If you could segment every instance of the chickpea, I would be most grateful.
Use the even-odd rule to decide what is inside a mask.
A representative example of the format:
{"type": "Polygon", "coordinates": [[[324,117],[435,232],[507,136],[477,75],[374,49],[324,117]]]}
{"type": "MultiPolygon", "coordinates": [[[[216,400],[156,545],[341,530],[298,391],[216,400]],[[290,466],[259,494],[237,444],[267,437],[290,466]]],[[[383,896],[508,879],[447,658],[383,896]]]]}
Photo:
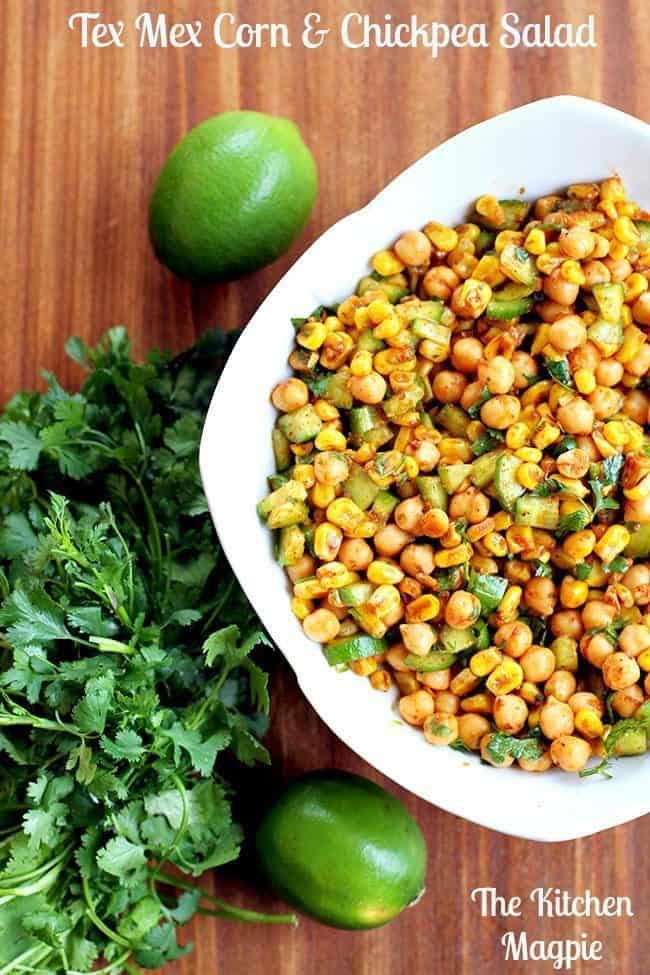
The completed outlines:
{"type": "Polygon", "coordinates": [[[321,643],[326,643],[335,639],[339,632],[340,624],[336,616],[330,609],[320,608],[310,613],[302,622],[304,632],[311,640],[321,643]]]}
{"type": "Polygon", "coordinates": [[[594,372],[601,358],[601,354],[595,345],[588,340],[584,345],[571,351],[568,356],[570,366],[573,373],[579,369],[583,369],[589,372],[594,372]]]}
{"type": "Polygon", "coordinates": [[[590,403],[580,397],[574,397],[572,400],[559,406],[556,415],[559,423],[565,432],[572,434],[589,434],[593,430],[594,420],[594,411],[590,403]]]}
{"type": "Polygon", "coordinates": [[[434,699],[431,693],[426,690],[416,690],[402,697],[399,702],[399,710],[402,718],[408,723],[415,726],[419,726],[423,725],[426,719],[434,714],[434,699]]]}
{"type": "Polygon", "coordinates": [[[540,303],[536,308],[536,310],[543,321],[550,324],[572,313],[572,307],[563,305],[548,300],[540,303]]]}
{"type": "Polygon", "coordinates": [[[595,711],[602,718],[605,709],[603,702],[593,693],[584,691],[580,691],[573,694],[568,701],[569,705],[576,714],[581,710],[589,708],[595,711]]]}
{"type": "Polygon", "coordinates": [[[596,245],[596,241],[593,233],[585,227],[578,225],[566,230],[561,231],[558,243],[561,251],[569,258],[577,260],[583,260],[591,255],[596,245]]]}
{"type": "Polygon", "coordinates": [[[589,396],[589,401],[596,419],[602,420],[610,417],[617,413],[622,405],[623,397],[622,393],[617,390],[602,386],[598,386],[589,396]]]}
{"type": "Polygon", "coordinates": [[[621,581],[631,592],[636,606],[647,606],[650,602],[650,565],[636,563],[623,576],[621,581]]]}
{"type": "Polygon", "coordinates": [[[574,479],[582,478],[587,472],[589,468],[589,458],[585,451],[578,448],[566,451],[559,456],[556,461],[557,470],[564,476],[574,479]]]}
{"type": "Polygon", "coordinates": [[[518,420],[521,409],[520,402],[517,397],[510,395],[497,395],[486,401],[481,408],[481,421],[487,426],[499,430],[503,430],[508,428],[518,420]]]}
{"type": "Polygon", "coordinates": [[[503,356],[497,355],[488,362],[485,379],[487,387],[490,393],[494,394],[507,394],[513,386],[515,382],[516,375],[515,370],[511,362],[503,356]]]}
{"type": "Polygon", "coordinates": [[[473,625],[479,617],[481,612],[481,604],[478,598],[474,595],[464,590],[458,590],[452,594],[446,605],[444,614],[445,622],[450,626],[457,629],[466,629],[473,625]]]}
{"type": "Polygon", "coordinates": [[[462,514],[454,514],[453,511],[459,506],[453,504],[460,495],[455,495],[451,501],[449,511],[451,518],[465,517],[470,524],[477,524],[489,516],[490,504],[488,497],[480,491],[472,488],[462,493],[464,504],[464,510],[462,514]]]}
{"type": "Polygon", "coordinates": [[[636,300],[632,308],[632,313],[636,322],[643,325],[650,325],[650,292],[645,291],[636,300]]]}
{"type": "Polygon", "coordinates": [[[633,360],[626,364],[626,369],[629,374],[638,378],[643,378],[650,368],[650,343],[643,344],[633,360]]]}
{"type": "Polygon", "coordinates": [[[591,630],[600,629],[608,626],[613,620],[616,614],[616,610],[612,605],[601,600],[590,600],[584,607],[581,612],[583,627],[587,630],[591,630]]]}
{"type": "Polygon", "coordinates": [[[420,522],[425,509],[425,503],[421,496],[416,496],[407,499],[399,503],[394,510],[394,515],[397,525],[403,532],[407,532],[411,534],[418,534],[420,522]]]}
{"type": "Polygon", "coordinates": [[[603,678],[606,685],[614,690],[624,690],[637,682],[640,677],[640,668],[635,659],[622,652],[614,652],[607,656],[602,665],[603,678]]]}
{"type": "Polygon", "coordinates": [[[563,607],[570,609],[575,609],[584,604],[588,598],[589,588],[586,582],[576,579],[567,575],[563,577],[560,588],[560,600],[563,607]]]}
{"type": "Polygon", "coordinates": [[[481,740],[490,730],[490,723],[487,718],[479,714],[467,713],[469,714],[462,714],[458,719],[459,737],[467,747],[474,751],[479,751],[481,740]]]}
{"type": "Polygon", "coordinates": [[[585,643],[581,647],[582,654],[590,664],[598,669],[602,669],[607,658],[612,655],[613,651],[612,645],[608,638],[602,633],[597,633],[589,638],[585,638],[585,643]]]}
{"type": "Polygon", "coordinates": [[[296,562],[291,566],[287,567],[286,571],[291,582],[296,583],[302,579],[310,577],[315,574],[316,564],[314,559],[310,554],[305,554],[296,562]]]}
{"type": "Polygon", "coordinates": [[[568,772],[579,772],[585,767],[591,755],[591,745],[584,739],[568,734],[556,738],[551,745],[550,753],[553,763],[568,772]]]}
{"type": "Polygon", "coordinates": [[[342,543],[338,555],[338,560],[344,564],[351,571],[365,571],[375,557],[372,549],[364,539],[345,539],[342,543]]]}
{"type": "Polygon", "coordinates": [[[521,657],[530,647],[532,643],[532,632],[527,624],[519,621],[513,621],[501,625],[496,631],[494,635],[494,642],[496,647],[500,648],[509,656],[516,659],[521,657]]]}
{"type": "Polygon", "coordinates": [[[453,345],[451,353],[451,362],[455,369],[462,373],[472,374],[476,372],[483,357],[484,348],[480,340],[472,337],[461,338],[453,345]]]}
{"type": "Polygon", "coordinates": [[[623,282],[632,272],[632,267],[630,263],[627,259],[616,260],[610,257],[606,257],[603,262],[610,272],[610,281],[617,283],[623,282]]]}
{"type": "Polygon", "coordinates": [[[484,390],[483,382],[477,381],[467,385],[461,397],[460,404],[466,411],[479,400],[484,390]]]}
{"type": "Polygon", "coordinates": [[[513,353],[512,360],[512,364],[515,371],[515,388],[519,390],[527,388],[531,379],[537,375],[538,371],[537,363],[533,357],[524,351],[518,350],[513,353]]]}
{"type": "Polygon", "coordinates": [[[636,501],[626,499],[624,509],[624,520],[644,524],[650,523],[650,495],[636,501]]]}
{"type": "Polygon", "coordinates": [[[436,695],[436,711],[446,714],[454,715],[458,713],[460,709],[460,697],[445,689],[439,691],[436,695]]]}
{"type": "Polygon", "coordinates": [[[563,610],[554,613],[550,621],[550,629],[554,636],[566,636],[577,640],[583,635],[584,629],[580,613],[578,610],[563,610]]]}
{"type": "Polygon", "coordinates": [[[449,745],[458,738],[458,723],[457,718],[453,715],[436,711],[433,715],[426,720],[424,724],[424,736],[429,743],[437,745],[449,745]]]}
{"type": "Polygon", "coordinates": [[[409,652],[403,643],[397,643],[389,648],[385,655],[385,662],[395,671],[399,673],[409,672],[410,668],[404,663],[405,659],[409,652]]]}
{"type": "Polygon", "coordinates": [[[528,707],[522,698],[513,694],[504,694],[496,697],[493,711],[495,723],[500,730],[512,734],[517,734],[525,726],[528,716],[528,707]]]}
{"type": "MultiPolygon", "coordinates": [[[[389,524],[378,530],[373,539],[374,545],[378,554],[385,557],[396,558],[406,545],[413,541],[413,536],[400,528],[395,524],[389,524]]],[[[341,550],[342,552],[347,542],[343,542],[341,550]]]]}
{"type": "Polygon", "coordinates": [[[620,650],[632,658],[636,658],[644,651],[650,647],[650,627],[642,624],[631,623],[624,627],[620,632],[618,642],[620,650]]]}
{"type": "Polygon", "coordinates": [[[465,377],[462,373],[449,370],[443,370],[435,376],[432,386],[434,396],[440,403],[456,403],[460,401],[464,390],[467,385],[467,381],[465,377]]]}
{"type": "Polygon", "coordinates": [[[544,691],[547,697],[551,696],[564,703],[568,703],[576,691],[577,682],[575,677],[570,671],[564,670],[556,670],[547,680],[544,687],[544,691]]]}
{"type": "Polygon", "coordinates": [[[591,436],[577,435],[576,439],[579,448],[588,455],[590,462],[600,462],[601,456],[591,436]]]}
{"type": "Polygon", "coordinates": [[[353,376],[348,380],[348,387],[354,398],[366,404],[372,405],[380,403],[383,399],[387,389],[387,385],[385,379],[379,373],[372,371],[369,375],[361,377],[353,376]]]}
{"type": "Polygon", "coordinates": [[[623,365],[615,359],[611,358],[601,360],[596,370],[595,377],[598,384],[603,387],[612,387],[616,386],[621,382],[624,372],[623,365]]]}
{"type": "Polygon", "coordinates": [[[489,733],[483,736],[480,741],[480,748],[481,758],[486,762],[495,767],[508,767],[512,765],[515,759],[510,755],[506,755],[501,762],[498,761],[493,757],[488,749],[491,741],[494,735],[489,733]]]}
{"type": "Polygon", "coordinates": [[[533,577],[526,584],[524,590],[524,601],[527,607],[535,614],[541,616],[550,616],[553,612],[556,600],[556,588],[552,579],[544,577],[533,577]]]}
{"type": "Polygon", "coordinates": [[[401,695],[409,695],[414,693],[420,689],[420,686],[414,673],[410,672],[394,671],[393,678],[401,695]]]}
{"type": "Polygon", "coordinates": [[[574,729],[574,714],[571,708],[567,703],[558,701],[551,696],[540,710],[539,722],[542,732],[546,738],[553,740],[572,733],[574,729]]]}
{"type": "Polygon", "coordinates": [[[432,245],[427,236],[421,231],[414,230],[407,232],[400,237],[394,246],[394,250],[398,258],[406,265],[420,267],[429,263],[431,258],[432,250],[432,245]]]}
{"type": "Polygon", "coordinates": [[[316,454],[313,461],[314,473],[316,480],[320,483],[335,486],[344,482],[348,476],[349,470],[346,460],[334,451],[324,451],[316,454]]]}
{"type": "Polygon", "coordinates": [[[435,539],[441,538],[449,531],[449,518],[446,512],[441,509],[434,508],[425,512],[420,523],[419,530],[422,534],[435,539]]]}
{"type": "Polygon", "coordinates": [[[437,447],[429,440],[425,440],[417,444],[414,450],[409,451],[417,462],[420,472],[425,473],[429,473],[435,469],[440,459],[440,453],[437,447]]]}
{"type": "Polygon", "coordinates": [[[427,623],[411,623],[400,625],[400,633],[404,645],[409,652],[421,656],[425,656],[431,649],[436,640],[436,635],[431,625],[427,623]]]}
{"type": "Polygon", "coordinates": [[[306,405],[309,400],[309,390],[306,384],[298,378],[292,377],[275,386],[271,395],[271,399],[274,406],[280,411],[285,413],[294,411],[306,405]]]}
{"type": "MultiPolygon", "coordinates": [[[[451,681],[451,669],[447,668],[443,670],[431,672],[423,672],[418,674],[418,681],[432,690],[439,692],[447,691],[451,681]]],[[[436,710],[444,710],[441,707],[436,710]]]]}
{"type": "Polygon", "coordinates": [[[608,283],[611,279],[611,275],[609,270],[605,264],[599,260],[595,259],[584,262],[582,265],[582,270],[585,277],[585,284],[582,286],[587,290],[591,290],[595,284],[608,283]]]}
{"type": "Polygon", "coordinates": [[[555,670],[556,663],[554,654],[549,648],[537,645],[533,645],[524,653],[519,662],[523,670],[525,679],[533,683],[541,683],[548,680],[555,670]]]}
{"type": "Polygon", "coordinates": [[[521,769],[530,772],[542,772],[546,771],[551,767],[552,763],[549,750],[544,749],[542,754],[538,757],[534,759],[528,759],[522,758],[518,759],[518,764],[521,769]]]}
{"type": "Polygon", "coordinates": [[[628,718],[633,716],[644,700],[643,689],[636,683],[624,689],[615,691],[609,699],[612,708],[621,718],[628,718]]]}
{"type": "Polygon", "coordinates": [[[544,292],[551,301],[562,306],[569,306],[573,305],[577,298],[579,293],[579,285],[571,283],[564,278],[558,268],[549,275],[544,278],[543,287],[544,292]]]}
{"type": "Polygon", "coordinates": [[[422,574],[429,575],[433,572],[434,566],[434,551],[432,546],[427,543],[410,543],[402,550],[400,558],[400,565],[404,572],[414,577],[422,574]]]}
{"type": "Polygon", "coordinates": [[[425,275],[422,281],[422,288],[426,295],[431,298],[438,298],[444,302],[449,302],[452,293],[460,282],[459,276],[449,267],[444,265],[431,268],[425,275]]]}

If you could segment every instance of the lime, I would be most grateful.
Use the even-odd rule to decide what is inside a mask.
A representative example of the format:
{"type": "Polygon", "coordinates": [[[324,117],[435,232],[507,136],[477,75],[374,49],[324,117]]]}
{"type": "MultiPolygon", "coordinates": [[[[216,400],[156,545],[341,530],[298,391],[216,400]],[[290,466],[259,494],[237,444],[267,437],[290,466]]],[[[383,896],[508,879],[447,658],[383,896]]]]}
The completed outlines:
{"type": "Polygon", "coordinates": [[[190,131],[169,155],[158,177],[150,203],[149,233],[157,258],[178,275],[196,281],[225,280],[236,278],[269,263],[285,252],[303,229],[309,217],[317,191],[317,172],[313,156],[302,140],[299,130],[290,120],[250,111],[232,111],[210,118],[190,131]]]}
{"type": "Polygon", "coordinates": [[[373,928],[387,923],[423,894],[426,865],[426,846],[421,831],[402,803],[384,789],[369,780],[345,772],[327,771],[309,775],[294,781],[266,814],[257,831],[256,846],[261,866],[276,891],[289,902],[328,925],[349,929],[373,928]]]}

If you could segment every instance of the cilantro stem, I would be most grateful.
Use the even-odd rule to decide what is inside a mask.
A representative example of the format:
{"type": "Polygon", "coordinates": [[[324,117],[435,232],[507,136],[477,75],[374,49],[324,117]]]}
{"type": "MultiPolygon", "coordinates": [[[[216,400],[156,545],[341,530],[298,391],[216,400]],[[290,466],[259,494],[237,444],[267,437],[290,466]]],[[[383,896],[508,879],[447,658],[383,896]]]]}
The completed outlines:
{"type": "Polygon", "coordinates": [[[0,727],[25,726],[30,726],[40,730],[44,730],[67,733],[82,738],[85,736],[74,726],[61,721],[57,722],[35,716],[26,711],[23,714],[15,715],[5,712],[0,712],[0,727]]]}
{"type": "MultiPolygon", "coordinates": [[[[113,972],[119,971],[124,968],[135,971],[135,969],[128,969],[127,964],[128,960],[132,954],[132,948],[129,947],[126,951],[109,964],[97,969],[93,969],[93,975],[109,975],[113,972]]],[[[74,970],[68,970],[65,975],[88,975],[88,973],[74,970]]]]}
{"type": "Polygon", "coordinates": [[[86,900],[86,914],[95,926],[109,939],[122,947],[129,948],[129,955],[131,952],[131,947],[129,942],[106,925],[97,914],[95,908],[91,895],[87,878],[82,876],[82,886],[85,902],[86,900]]]}
{"type": "Polygon", "coordinates": [[[35,971],[31,963],[29,969],[24,968],[23,963],[37,954],[36,963],[37,965],[51,954],[51,948],[48,946],[44,948],[42,943],[32,946],[13,959],[7,964],[0,968],[0,975],[9,975],[9,973],[17,971],[27,971],[32,972],[35,971]]]}
{"type": "Polygon", "coordinates": [[[297,925],[298,920],[295,914],[272,914],[262,913],[237,907],[221,900],[202,888],[165,871],[161,871],[158,877],[158,883],[187,891],[198,890],[202,898],[214,905],[218,909],[214,910],[199,907],[199,913],[251,923],[284,924],[297,925]]]}

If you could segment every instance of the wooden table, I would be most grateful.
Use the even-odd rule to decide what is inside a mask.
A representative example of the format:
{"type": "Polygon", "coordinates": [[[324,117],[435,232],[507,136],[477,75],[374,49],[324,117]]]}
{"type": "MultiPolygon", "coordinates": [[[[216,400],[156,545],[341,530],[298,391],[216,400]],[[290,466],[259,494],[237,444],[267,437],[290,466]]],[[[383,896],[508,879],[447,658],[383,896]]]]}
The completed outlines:
{"type": "MultiPolygon", "coordinates": [[[[650,13],[642,0],[511,3],[525,17],[540,9],[576,23],[597,15],[597,50],[446,50],[434,61],[426,50],[346,51],[336,39],[320,50],[304,51],[298,29],[307,10],[318,10],[329,27],[355,5],[339,0],[319,3],[183,0],[156,5],[120,0],[84,5],[62,0],[4,0],[0,5],[0,95],[2,122],[0,129],[0,246],[5,336],[0,363],[2,396],[39,381],[39,367],[47,366],[67,381],[78,382],[78,371],[64,360],[63,342],[71,331],[93,340],[111,323],[127,323],[139,353],[155,343],[180,349],[213,323],[228,329],[244,324],[264,296],[310,241],[339,217],[365,203],[394,175],[444,138],[479,120],[541,96],[569,92],[602,100],[648,120],[650,112],[650,13]],[[146,239],[146,206],[156,172],[171,147],[186,130],[212,113],[241,106],[295,118],[317,158],[322,186],[308,231],[284,259],[242,282],[198,290],[176,281],[154,261],[146,239]],[[298,39],[291,50],[139,50],[132,41],[123,49],[84,50],[65,24],[74,9],[101,9],[105,19],[133,18],[140,9],[165,9],[174,20],[206,20],[228,8],[242,21],[285,21],[298,39]]],[[[345,975],[472,975],[484,973],[553,971],[549,962],[504,965],[499,941],[507,920],[481,921],[468,896],[474,887],[495,885],[508,897],[540,886],[632,896],[636,920],[525,920],[531,938],[577,938],[583,930],[604,941],[604,962],[574,965],[573,972],[633,975],[645,970],[650,944],[650,882],[645,862],[650,834],[647,818],[591,839],[549,847],[507,838],[468,824],[397,790],[425,829],[430,848],[429,890],[417,907],[383,930],[347,935],[304,920],[298,930],[202,922],[191,930],[198,949],[169,972],[226,972],[230,975],[345,975]]],[[[292,675],[278,654],[273,665],[273,722],[269,741],[277,777],[329,765],[378,776],[331,735],[297,691],[292,675]]],[[[380,19],[389,7],[395,15],[417,14],[422,21],[495,21],[509,7],[503,2],[366,2],[358,8],[380,19]]],[[[271,909],[280,905],[240,875],[228,872],[220,888],[238,902],[271,909]]]]}

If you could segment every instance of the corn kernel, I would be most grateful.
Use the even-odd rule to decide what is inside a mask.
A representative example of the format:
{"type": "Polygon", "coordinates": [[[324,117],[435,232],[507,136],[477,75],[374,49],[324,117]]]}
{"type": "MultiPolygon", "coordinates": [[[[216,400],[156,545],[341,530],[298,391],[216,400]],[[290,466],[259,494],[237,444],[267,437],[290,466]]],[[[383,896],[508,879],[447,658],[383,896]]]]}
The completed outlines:
{"type": "Polygon", "coordinates": [[[476,212],[482,216],[487,218],[490,222],[497,226],[505,222],[505,214],[498,200],[494,196],[484,195],[477,199],[475,206],[476,212]]]}
{"type": "Polygon", "coordinates": [[[327,451],[331,450],[338,451],[346,450],[347,442],[345,435],[338,430],[332,427],[326,426],[317,435],[314,442],[317,449],[323,451],[327,451]]]}
{"type": "Polygon", "coordinates": [[[384,250],[376,253],[373,257],[371,263],[373,268],[380,276],[385,277],[397,274],[404,270],[405,266],[392,250],[384,250]]]}
{"type": "MultiPolygon", "coordinates": [[[[363,516],[362,510],[350,498],[335,498],[327,505],[327,520],[341,528],[344,532],[355,526],[363,516]]],[[[315,493],[316,487],[313,490],[315,493]]]]}
{"type": "Polygon", "coordinates": [[[475,676],[482,678],[487,676],[502,661],[502,654],[496,648],[492,647],[473,654],[469,662],[470,669],[475,676]]]}
{"type": "Polygon", "coordinates": [[[467,440],[451,437],[443,437],[438,443],[438,448],[441,456],[445,461],[462,462],[470,462],[474,457],[471,447],[467,440]]]}
{"type": "Polygon", "coordinates": [[[313,465],[309,464],[297,464],[293,470],[293,479],[299,482],[306,489],[312,488],[316,482],[313,465]]]}
{"type": "Polygon", "coordinates": [[[524,242],[524,248],[536,257],[543,254],[546,249],[546,239],[544,231],[536,227],[530,230],[524,242]]]}
{"type": "Polygon", "coordinates": [[[640,667],[646,672],[650,672],[650,649],[645,650],[638,656],[637,661],[640,667]]]}
{"type": "Polygon", "coordinates": [[[596,387],[596,381],[593,373],[584,368],[576,370],[573,377],[575,384],[579,392],[585,395],[592,393],[596,387]]]}
{"type": "Polygon", "coordinates": [[[501,254],[506,246],[509,244],[513,244],[516,246],[522,246],[523,242],[523,234],[512,230],[505,230],[498,233],[495,239],[494,248],[497,254],[501,254]]]}
{"type": "Polygon", "coordinates": [[[305,619],[313,610],[314,606],[313,602],[307,599],[294,596],[291,601],[291,609],[296,618],[301,621],[305,619]]]}
{"type": "Polygon", "coordinates": [[[524,682],[519,690],[520,697],[530,705],[537,705],[544,701],[544,695],[536,684],[530,681],[524,681],[524,682]]]}
{"type": "Polygon", "coordinates": [[[560,591],[560,601],[563,607],[569,609],[575,609],[583,605],[587,600],[589,593],[589,587],[586,581],[574,579],[569,576],[565,576],[562,580],[560,591]]]}
{"type": "Polygon", "coordinates": [[[494,526],[496,531],[504,531],[509,528],[510,528],[513,522],[512,517],[507,511],[499,511],[494,517],[494,526]]]}
{"type": "Polygon", "coordinates": [[[639,328],[633,325],[630,325],[624,329],[623,338],[623,344],[616,354],[615,358],[620,362],[624,364],[631,362],[636,358],[645,342],[645,335],[639,328]]]}
{"type": "MultiPolygon", "coordinates": [[[[531,347],[531,355],[535,356],[541,353],[542,349],[548,344],[548,337],[550,327],[548,323],[541,323],[536,329],[531,347]]],[[[530,396],[539,394],[538,387],[545,383],[544,390],[549,391],[551,384],[550,380],[545,380],[536,384],[525,391],[522,397],[522,404],[526,406],[528,401],[532,401],[530,396]]]]}
{"type": "Polygon", "coordinates": [[[549,446],[561,437],[561,429],[545,420],[542,420],[533,435],[533,442],[536,447],[542,450],[549,446]]]}
{"type": "Polygon", "coordinates": [[[517,457],[522,461],[537,465],[543,460],[543,452],[537,448],[527,447],[522,447],[515,452],[517,457]]]}
{"type": "Polygon", "coordinates": [[[369,681],[374,689],[385,692],[389,690],[392,684],[392,679],[389,670],[375,670],[369,677],[369,681]]]}
{"type": "Polygon", "coordinates": [[[591,738],[597,738],[601,737],[604,731],[604,727],[600,717],[594,709],[586,707],[579,710],[575,716],[575,727],[584,737],[591,738]]]}
{"type": "Polygon", "coordinates": [[[571,534],[562,542],[562,547],[565,553],[572,559],[577,562],[582,561],[592,553],[596,542],[596,537],[594,533],[591,529],[586,529],[571,534]]]}
{"type": "Polygon", "coordinates": [[[459,697],[463,697],[470,693],[478,687],[480,683],[480,678],[476,677],[469,668],[464,668],[451,680],[450,687],[451,692],[459,697]]]}
{"type": "Polygon", "coordinates": [[[437,552],[434,557],[435,564],[439,568],[446,568],[461,564],[468,561],[471,557],[472,553],[471,545],[465,544],[461,544],[451,548],[437,552]]]}
{"type": "Polygon", "coordinates": [[[352,584],[356,580],[357,576],[353,573],[341,562],[334,561],[320,566],[316,571],[316,577],[321,586],[327,590],[337,589],[343,586],[352,584]]]}
{"type": "Polygon", "coordinates": [[[563,263],[563,258],[558,251],[552,250],[554,244],[550,244],[544,253],[537,257],[536,262],[536,267],[539,272],[546,275],[550,274],[563,263]]]}
{"type": "Polygon", "coordinates": [[[560,267],[560,273],[563,278],[570,283],[582,286],[586,283],[586,277],[578,261],[572,260],[565,260],[560,267]]]}
{"type": "Polygon", "coordinates": [[[620,319],[621,324],[625,327],[631,325],[633,320],[632,311],[628,304],[624,304],[621,310],[620,319]]]}
{"type": "Polygon", "coordinates": [[[330,562],[335,560],[343,539],[343,533],[339,527],[329,522],[325,521],[319,524],[314,533],[313,550],[318,559],[324,562],[330,562]]]}
{"type": "Polygon", "coordinates": [[[294,584],[293,591],[294,596],[304,600],[320,599],[327,595],[327,590],[315,576],[300,580],[294,584]]]}
{"type": "Polygon", "coordinates": [[[614,260],[622,260],[628,257],[629,251],[629,246],[615,239],[610,245],[610,257],[614,260]]]}
{"type": "Polygon", "coordinates": [[[354,324],[357,328],[361,329],[371,326],[370,318],[367,305],[356,309],[354,313],[354,324]]]}
{"type": "Polygon", "coordinates": [[[431,221],[424,228],[424,232],[431,242],[436,250],[447,253],[453,251],[458,244],[459,235],[456,230],[442,224],[431,221]]]}
{"type": "Polygon", "coordinates": [[[601,182],[600,189],[601,200],[608,202],[617,202],[625,200],[625,191],[620,177],[611,177],[601,182]]]}
{"type": "Polygon", "coordinates": [[[512,658],[505,658],[489,675],[486,682],[487,688],[494,694],[498,696],[510,693],[522,685],[524,677],[523,671],[520,665],[512,658]]]}
{"type": "Polygon", "coordinates": [[[485,282],[492,288],[496,288],[507,279],[501,270],[500,264],[498,259],[495,255],[489,254],[485,254],[481,258],[473,272],[474,279],[485,282]]]}
{"type": "Polygon", "coordinates": [[[527,462],[523,462],[516,470],[516,478],[519,484],[529,490],[536,488],[544,479],[544,471],[536,464],[527,462]]]}
{"type": "Polygon", "coordinates": [[[526,423],[518,421],[508,428],[506,434],[506,445],[513,450],[517,450],[523,447],[527,443],[529,436],[529,429],[526,423]]]}
{"type": "Polygon", "coordinates": [[[404,577],[404,573],[397,563],[384,559],[376,559],[371,562],[366,571],[367,577],[369,581],[377,585],[386,584],[397,585],[404,577]]]}
{"type": "Polygon", "coordinates": [[[624,282],[625,296],[625,300],[628,304],[633,302],[648,289],[648,279],[642,274],[635,272],[630,275],[624,282]]]}
{"type": "Polygon", "coordinates": [[[428,621],[437,617],[440,611],[440,602],[436,596],[428,594],[419,597],[408,604],[406,608],[406,615],[409,622],[423,622],[428,621]]]}
{"type": "Polygon", "coordinates": [[[374,299],[367,307],[368,315],[371,322],[376,325],[384,321],[387,317],[391,315],[393,311],[393,307],[391,303],[382,299],[374,299]]]}
{"type": "Polygon", "coordinates": [[[328,334],[327,326],[322,322],[306,322],[297,333],[296,338],[296,342],[304,348],[314,351],[320,348],[328,334]]]}
{"type": "Polygon", "coordinates": [[[627,528],[621,525],[614,525],[607,529],[603,536],[599,539],[594,548],[594,552],[604,563],[608,563],[628,545],[631,536],[627,528]]]}
{"type": "Polygon", "coordinates": [[[494,531],[487,534],[482,540],[485,548],[490,554],[498,558],[504,558],[508,553],[508,548],[506,540],[502,535],[495,531],[494,531]]]}
{"type": "Polygon", "coordinates": [[[523,589],[519,586],[510,586],[502,598],[498,606],[497,611],[498,616],[504,621],[508,621],[515,616],[523,594],[523,589]]]}
{"type": "Polygon", "coordinates": [[[454,297],[453,310],[463,317],[476,319],[483,314],[492,296],[492,289],[485,281],[481,281],[469,276],[464,282],[459,291],[454,297]]]}
{"type": "Polygon", "coordinates": [[[614,235],[619,242],[629,247],[633,247],[637,245],[640,239],[639,231],[629,216],[619,216],[614,223],[614,235]]]}
{"type": "Polygon", "coordinates": [[[367,515],[363,515],[353,523],[346,532],[351,538],[370,538],[375,535],[379,527],[378,521],[367,515]]]}
{"type": "Polygon", "coordinates": [[[385,318],[385,319],[373,329],[373,335],[378,339],[383,340],[395,338],[402,331],[402,324],[395,314],[385,318]]]}
{"type": "Polygon", "coordinates": [[[404,470],[409,479],[413,480],[419,475],[419,466],[417,460],[412,456],[406,456],[404,459],[404,470]]]}
{"type": "Polygon", "coordinates": [[[493,707],[493,698],[488,693],[479,693],[465,698],[460,701],[461,709],[467,713],[475,713],[487,715],[491,715],[493,707]]]}
{"type": "Polygon", "coordinates": [[[615,447],[624,448],[627,442],[627,433],[624,425],[621,421],[613,420],[606,423],[603,428],[603,433],[608,442],[615,447]]]}
{"type": "Polygon", "coordinates": [[[350,668],[353,672],[359,676],[369,676],[377,670],[377,661],[373,656],[351,661],[350,668]]]}
{"type": "Polygon", "coordinates": [[[328,333],[336,332],[342,330],[343,324],[339,318],[335,316],[328,316],[325,320],[324,324],[325,324],[328,330],[328,333]]]}
{"type": "Polygon", "coordinates": [[[327,422],[338,419],[339,417],[339,411],[334,405],[323,399],[317,399],[314,403],[314,410],[322,421],[327,422]]]}
{"type": "Polygon", "coordinates": [[[402,604],[400,591],[393,585],[389,584],[381,584],[374,591],[370,597],[367,604],[371,611],[375,613],[380,619],[389,616],[397,610],[402,604]]]}

